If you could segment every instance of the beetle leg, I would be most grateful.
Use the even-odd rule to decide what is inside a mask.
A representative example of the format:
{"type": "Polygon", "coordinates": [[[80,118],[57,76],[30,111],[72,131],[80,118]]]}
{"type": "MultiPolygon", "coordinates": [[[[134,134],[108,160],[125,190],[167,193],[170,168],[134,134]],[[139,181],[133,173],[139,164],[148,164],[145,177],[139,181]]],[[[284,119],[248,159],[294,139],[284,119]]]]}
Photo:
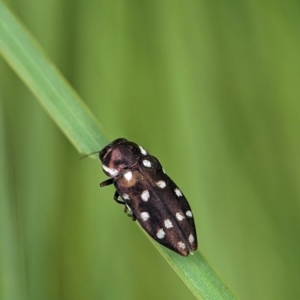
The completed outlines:
{"type": "Polygon", "coordinates": [[[125,205],[125,202],[121,200],[118,200],[119,194],[117,190],[116,190],[114,194],[113,198],[116,202],[120,204],[125,205]]]}
{"type": "Polygon", "coordinates": [[[128,217],[131,217],[134,222],[136,219],[136,217],[130,208],[125,204],[125,208],[124,212],[127,213],[128,217]]]}
{"type": "Polygon", "coordinates": [[[100,187],[102,187],[113,184],[114,179],[112,178],[110,178],[106,180],[105,181],[100,183],[100,185],[99,183],[100,187]]]}

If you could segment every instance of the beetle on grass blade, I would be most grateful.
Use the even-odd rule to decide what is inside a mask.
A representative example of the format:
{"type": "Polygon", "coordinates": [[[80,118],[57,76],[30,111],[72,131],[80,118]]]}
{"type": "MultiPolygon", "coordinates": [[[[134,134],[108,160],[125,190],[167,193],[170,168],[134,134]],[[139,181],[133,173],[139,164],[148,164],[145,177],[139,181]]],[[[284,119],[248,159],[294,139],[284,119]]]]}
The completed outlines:
{"type": "Polygon", "coordinates": [[[181,255],[186,256],[191,252],[197,250],[197,243],[196,230],[193,215],[190,207],[185,197],[182,192],[168,176],[157,159],[140,146],[123,138],[119,138],[109,144],[100,151],[99,155],[102,165],[104,173],[111,178],[99,184],[101,187],[114,184],[116,191],[114,195],[114,200],[118,203],[125,205],[125,210],[130,212],[133,220],[137,220],[144,230],[154,239],[159,243],[176,252],[181,255]],[[120,196],[122,200],[118,200],[120,196]]]}

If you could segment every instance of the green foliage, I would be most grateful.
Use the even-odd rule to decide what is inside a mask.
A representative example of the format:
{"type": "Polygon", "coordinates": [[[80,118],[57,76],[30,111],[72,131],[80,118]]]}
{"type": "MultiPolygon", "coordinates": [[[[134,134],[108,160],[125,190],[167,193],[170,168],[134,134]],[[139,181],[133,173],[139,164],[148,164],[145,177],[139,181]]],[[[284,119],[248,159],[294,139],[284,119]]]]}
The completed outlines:
{"type": "Polygon", "coordinates": [[[199,253],[204,253],[208,260],[242,299],[296,299],[300,297],[299,276],[299,193],[298,182],[300,166],[299,119],[300,74],[299,5],[295,1],[236,3],[193,1],[125,1],[30,1],[9,4],[25,25],[19,26],[0,2],[0,52],[4,59],[0,67],[0,299],[186,299],[232,299],[232,295],[199,253]],[[110,140],[122,136],[134,140],[159,157],[164,167],[188,197],[196,219],[200,252],[185,259],[157,246],[166,260],[155,250],[136,225],[123,215],[120,207],[112,201],[113,188],[98,189],[97,185],[105,178],[99,165],[91,160],[78,161],[79,156],[61,133],[61,129],[81,154],[101,149],[110,140]],[[44,56],[32,38],[23,32],[27,26],[74,88],[86,102],[86,106],[44,56]],[[100,120],[111,138],[107,139],[96,118],[100,120]],[[186,284],[184,284],[165,262],[169,262],[186,284]],[[42,104],[44,110],[33,98],[28,86],[42,104]],[[11,66],[27,87],[14,75],[11,66]],[[58,124],[59,130],[48,115],[58,124]]]}
{"type": "MultiPolygon", "coordinates": [[[[44,58],[34,46],[32,42],[3,5],[0,4],[0,18],[2,22],[0,30],[1,42],[1,51],[6,60],[21,78],[35,94],[53,119],[78,150],[89,152],[92,151],[92,147],[97,147],[101,146],[101,142],[97,142],[97,137],[102,135],[92,115],[78,97],[63,80],[51,65],[44,58]]],[[[161,250],[167,259],[199,299],[235,299],[218,277],[201,257],[198,252],[188,258],[183,258],[162,248],[161,250]]],[[[3,200],[3,205],[9,203],[9,197],[4,193],[3,200]]],[[[18,290],[20,285],[12,283],[12,287],[7,290],[18,290]]],[[[7,277],[7,271],[3,267],[3,278],[7,277]]],[[[8,228],[13,227],[10,225],[11,219],[3,220],[8,223],[8,228]]],[[[3,291],[4,297],[7,289],[4,284],[3,291]]],[[[3,251],[3,259],[7,255],[6,251],[3,251]]],[[[5,162],[3,162],[3,170],[6,170],[5,162]]],[[[6,227],[4,223],[2,228],[6,227]]]]}

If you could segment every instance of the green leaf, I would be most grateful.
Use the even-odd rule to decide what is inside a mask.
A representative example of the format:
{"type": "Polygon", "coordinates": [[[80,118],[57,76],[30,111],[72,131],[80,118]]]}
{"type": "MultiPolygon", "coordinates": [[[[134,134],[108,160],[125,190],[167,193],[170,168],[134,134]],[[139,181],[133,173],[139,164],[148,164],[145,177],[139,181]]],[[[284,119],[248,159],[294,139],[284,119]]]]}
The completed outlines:
{"type": "Polygon", "coordinates": [[[101,148],[108,142],[104,135],[103,130],[98,122],[84,103],[51,62],[45,56],[40,47],[37,43],[17,20],[12,16],[3,3],[0,2],[0,52],[4,58],[34,94],[49,114],[76,148],[80,153],[89,153],[101,148]]]}
{"type": "Polygon", "coordinates": [[[153,241],[154,245],[156,246],[182,279],[191,290],[198,299],[237,299],[212,268],[205,259],[198,251],[191,254],[187,257],[183,257],[178,255],[167,249],[159,245],[153,241]]]}
{"type": "MultiPolygon", "coordinates": [[[[80,153],[87,153],[100,149],[108,142],[101,127],[93,115],[76,93],[49,60],[45,56],[37,43],[9,11],[4,4],[0,1],[0,52],[6,61],[15,71],[28,87],[35,95],[52,118],[80,153]]],[[[182,257],[155,243],[154,244],[174,269],[195,295],[199,299],[237,299],[233,294],[210,266],[198,251],[188,257],[182,257]]],[[[15,286],[16,290],[20,287],[15,286]]]]}

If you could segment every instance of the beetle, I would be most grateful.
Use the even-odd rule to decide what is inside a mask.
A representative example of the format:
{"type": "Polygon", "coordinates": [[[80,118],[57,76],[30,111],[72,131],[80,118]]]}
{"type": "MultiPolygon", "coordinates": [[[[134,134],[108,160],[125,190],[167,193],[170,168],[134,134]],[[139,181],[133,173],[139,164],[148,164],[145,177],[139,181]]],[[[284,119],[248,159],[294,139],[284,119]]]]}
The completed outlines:
{"type": "Polygon", "coordinates": [[[194,218],[190,206],[183,193],[165,172],[157,158],[151,155],[142,147],[124,138],[118,138],[106,146],[99,152],[99,156],[104,173],[111,178],[99,184],[102,187],[113,184],[116,189],[113,199],[117,202],[125,206],[125,212],[129,212],[133,220],[137,220],[143,229],[157,242],[183,256],[186,256],[197,249],[197,239],[194,218]]]}

